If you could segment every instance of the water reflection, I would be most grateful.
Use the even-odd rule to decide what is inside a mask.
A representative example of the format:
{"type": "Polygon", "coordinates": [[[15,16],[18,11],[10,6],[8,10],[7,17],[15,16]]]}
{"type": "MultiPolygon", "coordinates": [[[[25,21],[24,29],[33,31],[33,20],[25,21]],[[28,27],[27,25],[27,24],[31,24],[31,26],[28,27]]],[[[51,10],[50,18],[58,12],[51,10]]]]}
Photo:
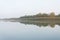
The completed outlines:
{"type": "Polygon", "coordinates": [[[51,21],[49,20],[49,21],[44,21],[42,20],[42,21],[40,20],[40,21],[37,21],[37,20],[36,21],[34,20],[34,21],[30,21],[30,20],[19,20],[19,21],[16,20],[7,20],[7,21],[5,20],[4,21],[6,21],[6,22],[2,22],[2,23],[0,23],[0,36],[2,36],[2,39],[4,39],[4,40],[10,40],[11,39],[11,40],[21,40],[22,39],[22,40],[30,40],[31,39],[31,40],[38,40],[39,39],[39,40],[44,40],[44,39],[46,40],[46,39],[48,40],[51,39],[52,40],[53,39],[54,40],[55,39],[56,40],[56,39],[60,39],[60,27],[56,27],[56,28],[54,28],[57,23],[58,25],[60,24],[60,21],[54,21],[54,20],[51,21]],[[32,26],[25,26],[25,25],[20,24],[21,23],[30,25],[30,24],[33,24],[32,26]],[[50,29],[48,25],[50,25],[51,27],[53,27],[54,29],[51,28],[50,29]],[[37,26],[33,26],[33,25],[37,25],[37,26]],[[16,23],[16,22],[19,22],[19,23],[16,23]],[[42,28],[39,28],[39,27],[42,27],[42,28]],[[38,28],[37,26],[39,26],[38,28]],[[45,26],[46,28],[44,28],[45,26]],[[7,23],[6,22],[7,22],[7,23]],[[15,22],[15,23],[14,23],[15,22]],[[42,27],[43,26],[43,27],[42,27]]]}
{"type": "Polygon", "coordinates": [[[13,19],[9,20],[4,20],[2,21],[11,22],[19,22],[19,23],[31,25],[31,24],[36,25],[40,27],[43,27],[41,26],[46,27],[49,25],[50,25],[50,27],[54,28],[56,24],[57,25],[60,25],[60,20],[53,20],[55,19],[51,20],[32,20],[28,19],[30,20],[24,19],[25,20],[21,19],[17,20],[19,19],[15,20],[17,19],[11,20],[13,19]]]}
{"type": "Polygon", "coordinates": [[[56,24],[57,25],[60,25],[60,21],[58,20],[54,21],[56,20],[53,20],[49,21],[51,20],[47,21],[42,21],[44,20],[40,21],[28,21],[24,20],[26,21],[22,21],[19,23],[28,24],[28,25],[31,24],[36,25],[40,27],[43,27],[41,26],[46,27],[49,25],[50,25],[50,27],[54,28],[56,24]]]}

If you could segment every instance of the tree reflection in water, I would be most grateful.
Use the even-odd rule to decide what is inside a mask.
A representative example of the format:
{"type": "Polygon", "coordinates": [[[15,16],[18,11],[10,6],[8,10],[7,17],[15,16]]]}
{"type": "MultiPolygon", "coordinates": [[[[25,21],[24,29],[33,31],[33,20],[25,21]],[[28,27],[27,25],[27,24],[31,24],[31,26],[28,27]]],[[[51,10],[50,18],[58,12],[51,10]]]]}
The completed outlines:
{"type": "Polygon", "coordinates": [[[22,21],[19,23],[27,24],[31,24],[36,25],[40,27],[45,26],[43,27],[48,27],[46,26],[50,25],[50,27],[54,28],[56,24],[57,25],[60,25],[60,21],[58,20],[53,20],[49,21],[51,20],[47,21],[42,21],[44,20],[40,21],[28,21],[24,20],[26,21],[22,21]]]}

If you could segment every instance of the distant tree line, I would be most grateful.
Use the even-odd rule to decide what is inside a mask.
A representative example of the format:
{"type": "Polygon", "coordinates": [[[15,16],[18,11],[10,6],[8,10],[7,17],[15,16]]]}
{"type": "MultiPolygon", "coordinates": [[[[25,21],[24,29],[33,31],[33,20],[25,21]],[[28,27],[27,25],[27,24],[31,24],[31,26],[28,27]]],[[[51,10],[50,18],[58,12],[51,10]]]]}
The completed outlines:
{"type": "Polygon", "coordinates": [[[60,14],[56,15],[55,14],[54,12],[49,13],[51,14],[43,13],[39,13],[35,15],[29,15],[31,16],[27,15],[29,16],[23,16],[19,18],[36,18],[39,17],[37,18],[44,17],[46,18],[47,17],[53,18],[52,19],[56,17],[60,17],[60,14]]]}

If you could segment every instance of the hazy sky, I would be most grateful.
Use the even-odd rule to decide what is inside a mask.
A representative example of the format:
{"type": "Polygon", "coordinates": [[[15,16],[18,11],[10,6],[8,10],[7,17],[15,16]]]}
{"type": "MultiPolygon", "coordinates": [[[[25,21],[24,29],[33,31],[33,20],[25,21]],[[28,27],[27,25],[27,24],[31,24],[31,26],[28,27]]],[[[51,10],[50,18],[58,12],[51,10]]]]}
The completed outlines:
{"type": "Polygon", "coordinates": [[[7,18],[14,17],[18,17],[26,15],[30,15],[40,13],[38,12],[45,13],[43,12],[49,13],[53,11],[57,14],[59,14],[60,12],[60,0],[0,0],[0,18],[7,18]]]}

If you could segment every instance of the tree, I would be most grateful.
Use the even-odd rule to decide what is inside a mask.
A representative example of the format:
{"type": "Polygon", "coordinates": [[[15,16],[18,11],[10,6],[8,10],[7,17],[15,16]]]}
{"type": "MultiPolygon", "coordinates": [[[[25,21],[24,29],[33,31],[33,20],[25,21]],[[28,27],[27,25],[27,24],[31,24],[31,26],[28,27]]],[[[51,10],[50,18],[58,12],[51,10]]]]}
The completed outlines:
{"type": "Polygon", "coordinates": [[[55,17],[55,13],[53,12],[51,12],[50,15],[50,17],[55,17]]]}
{"type": "Polygon", "coordinates": [[[55,14],[56,13],[52,12],[50,14],[50,19],[55,19],[55,14]]]}
{"type": "Polygon", "coordinates": [[[37,15],[34,16],[42,16],[42,14],[40,13],[37,14],[37,15]]]}

